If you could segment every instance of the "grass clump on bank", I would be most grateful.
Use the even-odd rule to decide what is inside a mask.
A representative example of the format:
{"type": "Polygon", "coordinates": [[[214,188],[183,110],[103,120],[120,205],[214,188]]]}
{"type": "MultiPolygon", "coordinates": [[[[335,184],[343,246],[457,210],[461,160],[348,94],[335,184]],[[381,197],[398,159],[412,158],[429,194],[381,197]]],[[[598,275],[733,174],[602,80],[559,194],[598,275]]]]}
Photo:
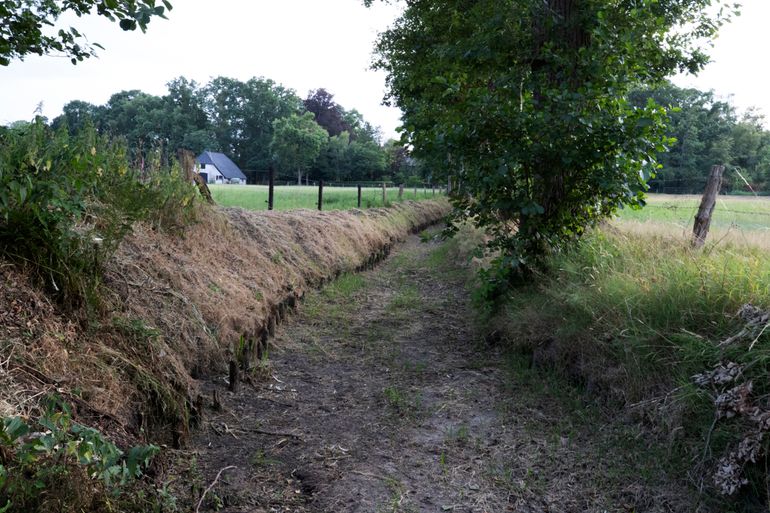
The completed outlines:
{"type": "Polygon", "coordinates": [[[516,290],[490,322],[490,331],[514,348],[531,355],[533,366],[552,369],[584,387],[588,392],[622,408],[668,442],[672,456],[692,469],[688,476],[698,488],[704,487],[723,495],[743,497],[747,502],[767,502],[765,486],[770,408],[767,399],[770,393],[770,330],[766,330],[770,317],[764,310],[770,306],[770,259],[758,248],[730,245],[711,246],[700,252],[692,250],[683,238],[628,234],[609,226],[588,235],[575,249],[550,258],[550,275],[540,276],[535,284],[516,290]]]}

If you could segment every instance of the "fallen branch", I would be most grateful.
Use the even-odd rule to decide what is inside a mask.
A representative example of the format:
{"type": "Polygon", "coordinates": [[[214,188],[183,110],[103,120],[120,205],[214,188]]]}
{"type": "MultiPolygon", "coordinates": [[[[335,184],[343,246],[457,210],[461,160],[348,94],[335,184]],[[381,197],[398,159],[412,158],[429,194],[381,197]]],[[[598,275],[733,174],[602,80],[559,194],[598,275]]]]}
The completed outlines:
{"type": "Polygon", "coordinates": [[[214,480],[206,489],[203,493],[197,505],[196,509],[196,513],[200,513],[200,508],[205,498],[209,491],[211,491],[221,477],[222,473],[228,470],[238,468],[235,466],[229,466],[220,470],[214,480]]]}

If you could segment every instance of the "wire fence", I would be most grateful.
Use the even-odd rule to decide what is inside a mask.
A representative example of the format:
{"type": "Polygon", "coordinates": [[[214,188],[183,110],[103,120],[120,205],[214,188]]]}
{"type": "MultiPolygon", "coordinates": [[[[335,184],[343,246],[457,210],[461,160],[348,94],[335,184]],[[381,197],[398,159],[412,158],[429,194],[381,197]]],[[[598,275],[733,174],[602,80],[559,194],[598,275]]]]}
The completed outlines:
{"type": "Polygon", "coordinates": [[[210,185],[212,196],[217,203],[224,206],[235,206],[253,210],[282,210],[303,209],[336,210],[356,208],[370,208],[387,206],[400,201],[433,199],[446,194],[446,189],[433,184],[425,183],[402,185],[391,182],[332,182],[304,180],[302,185],[297,185],[296,177],[293,182],[276,180],[272,184],[246,185],[210,185]]]}

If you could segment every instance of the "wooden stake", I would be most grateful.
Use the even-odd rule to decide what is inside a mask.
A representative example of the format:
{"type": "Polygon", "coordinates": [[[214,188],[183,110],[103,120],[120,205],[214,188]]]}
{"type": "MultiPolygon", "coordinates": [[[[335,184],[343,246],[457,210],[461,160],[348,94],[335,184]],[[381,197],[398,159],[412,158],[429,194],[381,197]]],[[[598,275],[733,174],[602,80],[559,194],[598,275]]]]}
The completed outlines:
{"type": "Polygon", "coordinates": [[[318,210],[322,212],[323,202],[323,193],[324,181],[322,178],[320,181],[319,179],[318,200],[318,210]]]}
{"type": "Polygon", "coordinates": [[[230,360],[229,365],[229,390],[232,392],[237,392],[239,384],[239,372],[237,362],[234,360],[230,360]]]}
{"type": "Polygon", "coordinates": [[[274,210],[274,199],[275,171],[272,165],[269,170],[269,182],[268,187],[269,185],[268,196],[268,210],[274,210]]]}
{"type": "Polygon", "coordinates": [[[362,187],[359,183],[357,186],[357,208],[361,209],[362,201],[362,187]]]}
{"type": "Polygon", "coordinates": [[[714,165],[711,170],[698,212],[695,218],[692,245],[696,248],[701,248],[705,243],[710,227],[712,215],[716,204],[716,199],[722,184],[722,178],[725,167],[724,165],[714,165]]]}
{"type": "Polygon", "coordinates": [[[382,198],[383,206],[385,206],[387,202],[387,195],[386,188],[386,184],[384,181],[382,184],[382,198]]]}

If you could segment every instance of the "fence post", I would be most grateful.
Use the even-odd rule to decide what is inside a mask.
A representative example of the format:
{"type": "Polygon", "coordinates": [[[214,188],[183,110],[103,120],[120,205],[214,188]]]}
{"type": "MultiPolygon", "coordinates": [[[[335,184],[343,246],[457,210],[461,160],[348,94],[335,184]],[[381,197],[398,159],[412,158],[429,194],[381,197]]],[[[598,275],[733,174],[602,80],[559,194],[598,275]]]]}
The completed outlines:
{"type": "Polygon", "coordinates": [[[403,198],[404,189],[404,185],[402,182],[399,186],[398,196],[398,200],[401,201],[403,198]]]}
{"type": "Polygon", "coordinates": [[[322,212],[323,200],[323,191],[324,183],[323,179],[319,179],[318,200],[318,210],[322,212]]]}
{"type": "Polygon", "coordinates": [[[235,360],[230,360],[229,365],[229,390],[233,392],[237,392],[239,387],[239,371],[237,363],[235,360]]]}
{"type": "Polygon", "coordinates": [[[417,196],[417,185],[415,185],[414,188],[414,198],[416,201],[418,197],[417,196]]]}
{"type": "Polygon", "coordinates": [[[705,243],[709,231],[712,216],[716,203],[716,199],[722,184],[722,177],[725,167],[724,165],[713,165],[711,170],[698,212],[695,218],[693,229],[693,236],[692,245],[696,248],[701,248],[705,243]]]}
{"type": "Polygon", "coordinates": [[[387,195],[386,188],[386,184],[384,181],[382,184],[382,200],[383,206],[385,206],[387,202],[387,195]]]}
{"type": "Polygon", "coordinates": [[[357,208],[361,209],[362,201],[362,188],[361,184],[357,184],[357,208]]]}
{"type": "Polygon", "coordinates": [[[450,195],[452,191],[452,180],[450,175],[447,180],[447,195],[450,195]]]}
{"type": "Polygon", "coordinates": [[[268,196],[268,210],[274,210],[274,199],[275,171],[273,166],[269,167],[268,196]]]}

